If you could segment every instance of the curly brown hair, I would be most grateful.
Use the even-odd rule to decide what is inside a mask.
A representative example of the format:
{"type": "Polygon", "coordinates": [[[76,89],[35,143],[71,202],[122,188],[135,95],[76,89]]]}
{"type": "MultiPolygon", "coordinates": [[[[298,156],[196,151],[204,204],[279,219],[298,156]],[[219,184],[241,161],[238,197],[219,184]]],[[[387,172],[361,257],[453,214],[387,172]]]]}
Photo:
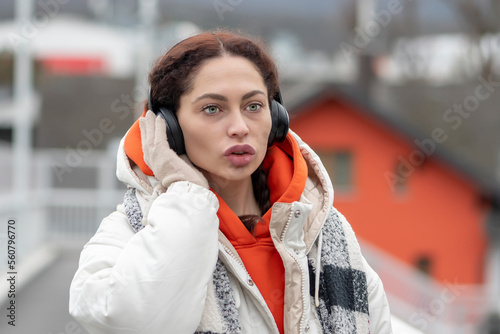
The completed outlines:
{"type": "Polygon", "coordinates": [[[186,39],[173,46],[165,55],[159,58],[149,74],[149,81],[151,92],[151,101],[153,109],[163,106],[175,112],[179,109],[180,97],[190,91],[194,77],[204,61],[209,59],[228,55],[244,57],[253,63],[259,70],[266,85],[269,98],[272,99],[279,90],[278,81],[278,72],[274,62],[261,41],[240,34],[236,34],[225,31],[214,31],[200,34],[186,39]]]}

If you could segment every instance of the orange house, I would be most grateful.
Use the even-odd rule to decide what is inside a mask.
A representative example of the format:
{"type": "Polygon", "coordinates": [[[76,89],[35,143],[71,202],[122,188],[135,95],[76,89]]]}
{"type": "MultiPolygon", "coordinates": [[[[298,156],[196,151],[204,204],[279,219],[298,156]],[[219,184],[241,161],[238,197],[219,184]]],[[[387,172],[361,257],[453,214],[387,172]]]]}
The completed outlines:
{"type": "Polygon", "coordinates": [[[409,264],[421,269],[440,281],[450,280],[463,284],[483,284],[488,240],[485,226],[494,206],[498,208],[499,198],[459,164],[448,158],[442,150],[442,144],[447,140],[447,129],[436,128],[426,137],[415,136],[410,130],[367,105],[362,103],[344,88],[325,86],[303,99],[292,107],[288,106],[290,114],[290,128],[315,150],[321,158],[333,181],[335,192],[334,204],[347,218],[359,237],[409,264]]]}

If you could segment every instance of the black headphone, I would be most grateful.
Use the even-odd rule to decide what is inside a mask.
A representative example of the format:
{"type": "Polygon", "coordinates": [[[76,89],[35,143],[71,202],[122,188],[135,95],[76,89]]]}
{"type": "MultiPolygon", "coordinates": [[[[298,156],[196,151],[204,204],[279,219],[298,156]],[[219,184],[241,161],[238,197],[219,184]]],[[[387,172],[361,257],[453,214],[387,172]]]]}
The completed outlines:
{"type": "MultiPolygon", "coordinates": [[[[185,148],[183,134],[177,118],[175,112],[165,107],[160,107],[156,110],[153,110],[152,105],[151,88],[148,95],[148,108],[153,111],[156,115],[160,114],[166,122],[167,139],[170,147],[172,149],[179,155],[186,153],[185,148]]],[[[268,146],[285,141],[289,128],[289,120],[288,113],[283,105],[280,92],[278,91],[271,102],[270,109],[272,121],[272,126],[268,140],[268,146]]]]}

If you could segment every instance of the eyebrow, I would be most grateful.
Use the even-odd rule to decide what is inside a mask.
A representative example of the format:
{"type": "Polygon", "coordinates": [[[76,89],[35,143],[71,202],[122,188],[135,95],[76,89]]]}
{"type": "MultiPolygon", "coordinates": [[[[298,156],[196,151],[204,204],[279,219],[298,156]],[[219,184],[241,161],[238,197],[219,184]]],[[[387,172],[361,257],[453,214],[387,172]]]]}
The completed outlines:
{"type": "Polygon", "coordinates": [[[194,103],[200,100],[207,98],[218,100],[226,102],[229,100],[224,96],[219,94],[210,93],[206,93],[208,94],[204,94],[196,98],[193,102],[194,103]]]}
{"type": "MultiPolygon", "coordinates": [[[[207,98],[209,98],[217,100],[226,102],[229,100],[223,95],[212,93],[206,93],[196,98],[193,102],[194,103],[200,100],[207,98]]],[[[254,90],[250,92],[249,92],[244,95],[243,94],[242,100],[248,99],[249,98],[255,95],[260,94],[265,95],[264,91],[258,90],[254,90]]]]}
{"type": "Polygon", "coordinates": [[[260,94],[265,95],[265,93],[263,91],[259,90],[254,90],[250,92],[245,94],[242,98],[242,100],[248,99],[249,98],[255,95],[260,94]]]}

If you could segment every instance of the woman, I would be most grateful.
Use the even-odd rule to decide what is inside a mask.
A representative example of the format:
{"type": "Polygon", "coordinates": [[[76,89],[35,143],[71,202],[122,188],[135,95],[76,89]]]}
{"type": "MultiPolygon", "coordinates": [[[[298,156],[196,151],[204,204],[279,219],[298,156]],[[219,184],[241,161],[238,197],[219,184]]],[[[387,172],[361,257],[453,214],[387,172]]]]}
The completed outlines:
{"type": "Polygon", "coordinates": [[[381,281],[362,256],[353,232],[346,220],[333,206],[333,190],[329,178],[316,154],[293,133],[281,133],[274,114],[285,112],[278,103],[279,90],[276,66],[258,43],[242,36],[219,32],[203,34],[189,38],[176,45],[159,60],[150,73],[150,97],[143,114],[122,140],[118,155],[117,177],[129,187],[123,204],[102,222],[96,234],[84,248],[70,291],[70,313],[91,333],[391,333],[389,309],[381,281]],[[174,122],[166,126],[164,112],[173,112],[183,134],[183,139],[174,122]]]}

